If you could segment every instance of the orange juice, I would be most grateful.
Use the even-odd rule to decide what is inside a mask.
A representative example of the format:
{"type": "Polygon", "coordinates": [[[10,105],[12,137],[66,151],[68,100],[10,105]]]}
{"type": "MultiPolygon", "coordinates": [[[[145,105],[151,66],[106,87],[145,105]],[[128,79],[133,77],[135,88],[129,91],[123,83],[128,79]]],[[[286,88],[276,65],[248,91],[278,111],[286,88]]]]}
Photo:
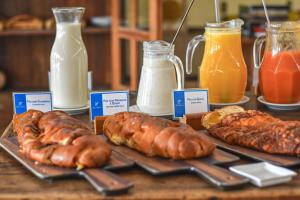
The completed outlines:
{"type": "Polygon", "coordinates": [[[241,33],[240,28],[213,28],[207,27],[205,34],[205,49],[202,63],[199,70],[200,84],[200,88],[207,88],[209,92],[209,103],[230,103],[239,102],[244,95],[247,82],[247,68],[243,57],[241,43],[241,33]]]}

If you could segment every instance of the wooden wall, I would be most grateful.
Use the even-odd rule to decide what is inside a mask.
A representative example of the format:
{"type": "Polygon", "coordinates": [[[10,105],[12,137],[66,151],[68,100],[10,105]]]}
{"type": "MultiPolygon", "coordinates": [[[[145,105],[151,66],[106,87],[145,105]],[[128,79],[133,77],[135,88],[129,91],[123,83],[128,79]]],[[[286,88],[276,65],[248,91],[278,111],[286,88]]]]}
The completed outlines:
{"type": "Polygon", "coordinates": [[[85,17],[86,18],[97,15],[106,15],[110,14],[110,0],[0,0],[0,16],[9,17],[13,16],[17,14],[21,14],[28,13],[38,17],[45,18],[52,16],[51,8],[55,7],[82,6],[86,8],[85,17]]]}
{"type": "MultiPolygon", "coordinates": [[[[20,89],[44,89],[48,88],[48,77],[47,73],[50,67],[50,53],[55,37],[55,32],[50,32],[36,31],[35,33],[25,34],[18,34],[14,33],[10,34],[4,34],[0,32],[0,69],[6,73],[8,80],[7,88],[15,90],[20,89]]],[[[73,6],[82,6],[86,8],[86,12],[84,16],[87,19],[92,16],[110,15],[110,0],[0,0],[0,16],[7,18],[20,14],[30,14],[41,18],[46,19],[52,16],[51,7],[73,6]]],[[[88,52],[89,62],[89,70],[93,70],[93,84],[97,87],[107,87],[110,83],[110,56],[111,52],[110,47],[110,30],[101,30],[83,31],[83,38],[88,52]]]]}

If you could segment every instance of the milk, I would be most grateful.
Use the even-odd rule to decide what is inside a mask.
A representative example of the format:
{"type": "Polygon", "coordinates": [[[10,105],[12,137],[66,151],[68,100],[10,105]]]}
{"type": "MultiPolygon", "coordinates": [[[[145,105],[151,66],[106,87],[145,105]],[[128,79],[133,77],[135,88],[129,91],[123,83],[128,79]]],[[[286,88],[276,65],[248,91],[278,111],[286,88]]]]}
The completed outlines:
{"type": "Polygon", "coordinates": [[[50,61],[51,79],[51,89],[53,102],[53,106],[57,108],[78,108],[82,107],[87,106],[88,98],[88,82],[87,78],[88,66],[88,59],[86,49],[81,36],[81,27],[80,23],[58,23],[56,28],[57,28],[55,41],[51,51],[50,61]]]}
{"type": "Polygon", "coordinates": [[[173,109],[172,108],[172,91],[177,88],[177,83],[176,78],[175,69],[173,65],[169,60],[161,58],[144,58],[144,62],[141,74],[141,78],[138,91],[137,104],[139,108],[142,112],[148,113],[153,115],[168,114],[172,114],[173,109]]]}

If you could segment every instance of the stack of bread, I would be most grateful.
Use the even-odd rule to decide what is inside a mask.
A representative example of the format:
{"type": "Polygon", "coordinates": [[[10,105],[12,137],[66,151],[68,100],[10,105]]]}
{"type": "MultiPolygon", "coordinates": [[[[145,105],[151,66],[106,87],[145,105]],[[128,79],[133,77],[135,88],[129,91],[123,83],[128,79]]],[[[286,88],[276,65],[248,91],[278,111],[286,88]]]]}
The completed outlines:
{"type": "Polygon", "coordinates": [[[43,29],[43,21],[40,19],[36,17],[34,17],[30,15],[23,14],[21,15],[17,15],[7,20],[5,24],[5,28],[11,30],[39,30],[43,29]]]}

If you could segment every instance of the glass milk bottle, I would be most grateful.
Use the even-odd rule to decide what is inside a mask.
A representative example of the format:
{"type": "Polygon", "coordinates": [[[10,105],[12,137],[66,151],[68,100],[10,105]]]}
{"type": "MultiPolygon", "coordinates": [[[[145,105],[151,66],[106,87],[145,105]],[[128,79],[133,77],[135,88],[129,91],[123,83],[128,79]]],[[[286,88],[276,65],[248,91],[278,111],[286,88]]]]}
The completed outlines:
{"type": "Polygon", "coordinates": [[[169,48],[170,44],[164,41],[156,41],[144,42],[143,46],[144,48],[144,53],[143,64],[139,86],[137,98],[137,105],[141,111],[153,115],[170,115],[173,113],[172,102],[172,91],[175,89],[184,89],[184,75],[183,66],[181,61],[178,57],[174,55],[174,45],[171,49],[169,48]]]}
{"type": "Polygon", "coordinates": [[[81,36],[81,24],[80,22],[85,9],[80,7],[74,7],[72,8],[54,8],[52,9],[56,22],[56,37],[51,52],[50,60],[51,82],[51,88],[53,103],[53,107],[58,108],[78,108],[87,106],[88,98],[88,82],[87,78],[88,68],[88,59],[86,49],[81,36]]]}

